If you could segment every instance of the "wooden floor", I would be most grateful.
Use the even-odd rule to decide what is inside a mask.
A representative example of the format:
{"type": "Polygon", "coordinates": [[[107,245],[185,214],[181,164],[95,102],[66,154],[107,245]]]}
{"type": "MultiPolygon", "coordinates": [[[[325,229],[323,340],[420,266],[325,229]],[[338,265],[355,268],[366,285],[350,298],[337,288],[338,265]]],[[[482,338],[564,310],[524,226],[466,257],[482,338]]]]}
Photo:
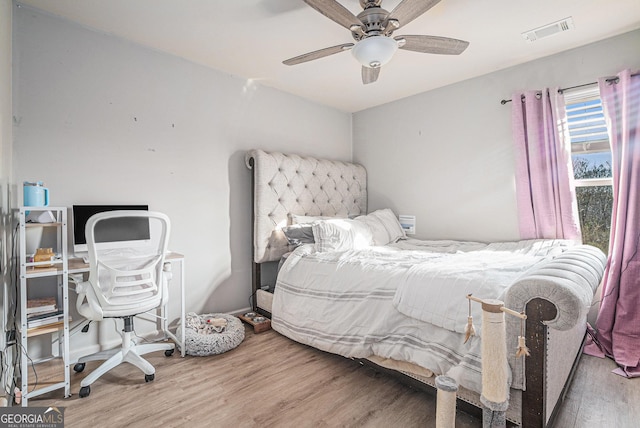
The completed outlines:
{"type": "MultiPolygon", "coordinates": [[[[145,383],[143,374],[131,366],[124,365],[105,375],[92,385],[90,397],[78,398],[80,380],[99,363],[88,363],[82,374],[72,373],[72,397],[63,400],[61,390],[30,400],[30,406],[60,406],[65,408],[65,427],[253,427],[435,427],[435,397],[433,393],[411,388],[394,378],[342,357],[329,354],[295,343],[271,330],[257,335],[248,330],[244,341],[238,348],[218,356],[181,358],[177,353],[168,359],[160,351],[146,357],[157,368],[154,382],[145,383]]],[[[610,373],[614,366],[611,361],[584,356],[555,426],[564,428],[609,427],[637,427],[640,415],[640,379],[628,380],[610,373]]],[[[458,411],[456,427],[482,427],[481,420],[458,411]]]]}

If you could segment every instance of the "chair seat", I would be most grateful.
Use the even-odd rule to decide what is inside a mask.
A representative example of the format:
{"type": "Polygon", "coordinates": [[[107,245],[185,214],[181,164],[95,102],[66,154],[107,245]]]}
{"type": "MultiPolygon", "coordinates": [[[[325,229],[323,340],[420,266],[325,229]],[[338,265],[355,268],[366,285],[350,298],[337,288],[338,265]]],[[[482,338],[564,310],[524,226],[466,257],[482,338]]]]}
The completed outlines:
{"type": "Polygon", "coordinates": [[[130,315],[136,315],[150,311],[162,305],[162,295],[150,295],[144,299],[137,299],[134,301],[129,297],[113,297],[109,299],[112,303],[108,305],[100,305],[98,299],[95,295],[95,291],[90,282],[88,281],[82,283],[77,286],[77,290],[84,290],[87,297],[84,302],[76,305],[78,311],[84,318],[92,320],[100,320],[104,318],[109,318],[124,317],[130,315]]]}
{"type": "Polygon", "coordinates": [[[106,318],[119,318],[131,315],[136,315],[151,311],[159,306],[159,304],[147,305],[126,306],[124,305],[120,307],[113,307],[103,310],[100,317],[98,317],[92,307],[88,303],[84,303],[76,308],[79,314],[85,318],[91,320],[100,320],[106,318]]]}

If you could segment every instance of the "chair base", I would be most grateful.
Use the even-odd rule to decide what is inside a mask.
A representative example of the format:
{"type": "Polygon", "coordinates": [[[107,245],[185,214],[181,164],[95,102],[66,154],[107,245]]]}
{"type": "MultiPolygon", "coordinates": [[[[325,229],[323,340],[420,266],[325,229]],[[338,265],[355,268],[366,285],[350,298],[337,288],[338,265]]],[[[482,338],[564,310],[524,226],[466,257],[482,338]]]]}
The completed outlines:
{"type": "Polygon", "coordinates": [[[125,362],[133,365],[139,368],[145,375],[145,381],[154,380],[155,368],[146,360],[141,356],[152,352],[164,350],[166,355],[169,356],[175,348],[175,344],[169,343],[135,344],[132,339],[133,331],[124,331],[123,338],[122,347],[110,350],[100,352],[79,358],[76,371],[83,371],[85,362],[92,361],[97,361],[106,360],[100,366],[93,371],[81,381],[81,389],[89,386],[103,375],[112,369],[125,362]]]}

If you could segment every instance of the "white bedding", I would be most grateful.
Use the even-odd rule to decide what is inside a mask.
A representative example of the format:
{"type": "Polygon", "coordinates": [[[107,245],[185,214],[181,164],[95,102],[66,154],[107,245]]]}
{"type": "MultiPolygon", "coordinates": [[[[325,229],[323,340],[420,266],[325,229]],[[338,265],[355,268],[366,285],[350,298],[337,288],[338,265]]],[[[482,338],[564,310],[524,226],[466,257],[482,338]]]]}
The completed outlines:
{"type": "MultiPolygon", "coordinates": [[[[557,256],[573,242],[564,240],[529,240],[516,242],[492,243],[473,251],[459,251],[439,254],[425,262],[412,265],[399,280],[393,303],[398,310],[408,316],[454,332],[464,333],[468,314],[468,304],[465,297],[469,294],[485,299],[489,298],[503,300],[504,291],[521,275],[543,260],[557,256]]],[[[480,334],[481,309],[479,305],[472,305],[472,312],[478,333],[480,334]]]]}
{"type": "MultiPolygon", "coordinates": [[[[402,240],[394,245],[339,252],[317,252],[312,245],[299,247],[290,255],[280,270],[274,295],[272,325],[275,330],[299,342],[347,357],[364,358],[374,355],[413,363],[439,374],[446,374],[456,379],[460,385],[479,393],[481,389],[480,364],[480,340],[478,335],[463,345],[463,331],[468,309],[466,294],[471,293],[482,298],[499,298],[506,287],[533,265],[560,252],[570,245],[569,241],[548,240],[522,241],[517,243],[487,244],[464,242],[402,240]],[[468,263],[470,269],[464,270],[464,263],[468,263]]],[[[479,305],[473,305],[475,325],[480,328],[479,305]]]]}

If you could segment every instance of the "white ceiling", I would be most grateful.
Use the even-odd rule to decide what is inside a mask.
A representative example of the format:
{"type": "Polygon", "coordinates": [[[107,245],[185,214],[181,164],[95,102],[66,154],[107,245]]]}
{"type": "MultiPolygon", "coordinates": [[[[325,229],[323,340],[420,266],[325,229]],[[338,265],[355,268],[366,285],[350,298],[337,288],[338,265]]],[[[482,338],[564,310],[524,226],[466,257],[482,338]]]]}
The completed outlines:
{"type": "MultiPolygon", "coordinates": [[[[40,9],[97,30],[130,40],[141,45],[172,54],[206,66],[288,92],[348,112],[354,112],[573,48],[640,28],[640,0],[443,0],[425,14],[396,31],[393,35],[412,34],[436,35],[466,40],[471,44],[461,56],[442,56],[399,50],[389,64],[383,67],[377,82],[367,85],[361,83],[360,66],[348,51],[295,66],[282,65],[283,60],[306,52],[353,41],[349,31],[315,11],[301,0],[19,0],[19,4],[40,9]],[[524,40],[520,33],[568,17],[573,16],[575,29],[530,43],[524,40]]],[[[358,0],[339,0],[343,5],[355,14],[362,11],[358,0]]],[[[383,0],[382,7],[391,11],[401,0],[383,0]]]]}

